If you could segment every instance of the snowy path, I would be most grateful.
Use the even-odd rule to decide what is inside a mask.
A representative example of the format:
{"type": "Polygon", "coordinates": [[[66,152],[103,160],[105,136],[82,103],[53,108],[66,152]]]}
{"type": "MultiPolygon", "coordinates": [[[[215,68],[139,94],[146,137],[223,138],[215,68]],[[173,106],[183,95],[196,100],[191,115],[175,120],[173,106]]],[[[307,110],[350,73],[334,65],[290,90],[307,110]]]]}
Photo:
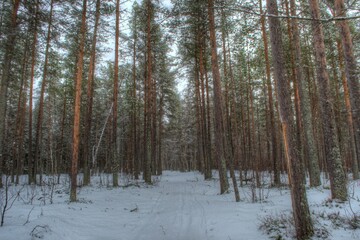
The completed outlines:
{"type": "Polygon", "coordinates": [[[154,239],[191,240],[208,239],[207,232],[207,225],[204,207],[204,202],[198,200],[200,188],[195,182],[189,181],[187,182],[183,179],[175,181],[168,181],[161,184],[162,191],[159,193],[159,197],[156,201],[152,210],[146,220],[142,222],[133,239],[136,240],[154,239]]]}

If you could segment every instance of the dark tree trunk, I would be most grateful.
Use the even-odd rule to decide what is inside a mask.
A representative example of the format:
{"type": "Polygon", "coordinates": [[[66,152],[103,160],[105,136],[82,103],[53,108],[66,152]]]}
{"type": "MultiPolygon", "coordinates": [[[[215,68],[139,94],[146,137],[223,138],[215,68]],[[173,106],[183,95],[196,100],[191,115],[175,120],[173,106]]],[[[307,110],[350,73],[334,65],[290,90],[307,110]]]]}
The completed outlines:
{"type": "MultiPolygon", "coordinates": [[[[229,85],[230,93],[229,91],[230,111],[230,123],[229,125],[231,128],[230,132],[229,132],[233,147],[233,155],[232,153],[229,163],[229,165],[234,191],[236,203],[240,201],[240,195],[238,187],[238,184],[236,180],[235,169],[235,164],[236,162],[240,163],[240,145],[239,141],[240,135],[238,129],[238,123],[236,115],[235,105],[236,103],[236,99],[235,82],[232,68],[231,59],[231,54],[230,47],[228,47],[229,57],[229,73],[230,81],[229,85]]],[[[240,170],[241,172],[241,167],[240,170]]]]}
{"type": "MultiPolygon", "coordinates": [[[[353,170],[357,172],[353,173],[355,179],[359,178],[358,167],[357,161],[360,157],[360,100],[359,71],[356,59],[353,51],[353,47],[352,38],[348,22],[346,20],[342,21],[338,21],[339,30],[340,30],[343,48],[343,52],[345,61],[345,66],[350,99],[352,113],[353,125],[353,132],[355,139],[357,155],[354,160],[353,163],[355,166],[353,170]]],[[[335,0],[335,9],[337,17],[346,17],[346,12],[344,4],[344,0],[335,0]]]]}
{"type": "MultiPolygon", "coordinates": [[[[44,104],[44,99],[45,91],[47,80],[47,70],[48,66],[49,52],[51,37],[51,33],[53,9],[53,0],[51,0],[50,6],[50,10],[48,26],[47,33],[46,43],[45,56],[44,66],[43,71],[41,88],[39,104],[39,110],[37,118],[36,128],[35,145],[35,154],[34,156],[35,162],[39,163],[40,166],[39,170],[40,172],[40,176],[42,176],[43,168],[42,170],[42,165],[44,165],[40,162],[40,158],[42,149],[40,148],[41,136],[41,130],[43,118],[44,104]]],[[[41,179],[40,177],[40,181],[41,183],[41,179]]]]}
{"type": "Polygon", "coordinates": [[[196,121],[197,141],[197,158],[196,156],[197,162],[197,169],[201,172],[205,172],[204,156],[204,152],[203,145],[204,145],[203,141],[202,120],[201,113],[202,105],[201,107],[200,88],[200,80],[198,64],[198,59],[195,55],[194,81],[195,83],[195,103],[196,113],[195,111],[196,117],[196,121]]]}
{"type": "Polygon", "coordinates": [[[33,141],[32,137],[33,113],[33,89],[35,73],[36,57],[37,46],[38,28],[38,22],[39,0],[36,2],[36,6],[34,20],[34,30],[33,41],[31,57],[31,66],[30,81],[29,104],[29,143],[28,149],[29,153],[28,152],[29,160],[29,184],[36,183],[36,175],[38,171],[38,160],[33,158],[33,141]]]}
{"type": "Polygon", "coordinates": [[[63,100],[62,115],[60,130],[60,139],[58,151],[59,152],[59,156],[58,156],[60,163],[59,162],[60,170],[58,176],[58,184],[60,180],[60,175],[61,171],[67,172],[67,173],[69,172],[67,168],[68,164],[65,163],[64,144],[64,137],[65,121],[67,110],[67,100],[66,93],[63,100]]]}
{"type": "MultiPolygon", "coordinates": [[[[280,175],[277,151],[277,137],[275,121],[274,113],[273,92],[271,81],[270,66],[269,56],[268,49],[268,41],[266,33],[265,22],[265,18],[263,15],[261,18],[261,24],[262,36],[264,45],[264,49],[266,69],[266,79],[268,99],[269,113],[270,120],[271,150],[271,160],[273,167],[273,171],[274,177],[273,179],[275,187],[280,185],[280,175]]],[[[262,3],[260,0],[260,11],[262,14],[262,3]]]]}
{"type": "Polygon", "coordinates": [[[207,121],[207,117],[206,110],[207,105],[205,95],[205,75],[204,58],[203,54],[204,46],[203,48],[204,42],[204,41],[202,37],[200,37],[199,42],[199,68],[200,74],[201,96],[202,108],[201,110],[203,130],[203,150],[205,154],[204,159],[204,174],[205,180],[211,179],[212,175],[211,170],[211,146],[209,142],[209,135],[208,130],[209,121],[207,121]]]}
{"type": "Polygon", "coordinates": [[[151,124],[151,110],[151,96],[152,68],[152,56],[151,33],[151,21],[153,13],[151,0],[147,0],[147,16],[146,39],[146,47],[147,63],[146,67],[145,86],[145,100],[144,105],[145,103],[144,112],[144,155],[143,170],[144,172],[143,177],[146,183],[151,183],[151,162],[149,158],[148,145],[148,140],[149,136],[149,132],[151,124]]]}
{"type": "Polygon", "coordinates": [[[119,77],[119,51],[120,19],[120,0],[116,0],[116,18],[115,41],[115,61],[114,65],[113,92],[113,105],[112,128],[112,158],[111,156],[112,161],[111,166],[113,177],[113,187],[118,187],[119,160],[118,158],[117,135],[118,116],[117,118],[118,111],[118,91],[119,83],[118,85],[119,77]]]}
{"type": "Polygon", "coordinates": [[[320,14],[319,5],[317,0],[309,0],[310,9],[313,18],[312,25],[313,31],[314,45],[316,56],[317,79],[321,112],[320,117],[322,123],[324,135],[325,152],[325,156],[330,179],[332,197],[344,201],[347,199],[347,193],[346,178],[341,159],[339,145],[336,131],[334,110],[333,107],[333,102],[331,98],[329,78],[327,68],[325,49],[323,31],[321,22],[316,19],[320,19],[320,14]]]}
{"type": "Polygon", "coordinates": [[[158,118],[159,124],[158,122],[159,129],[158,144],[158,148],[157,167],[157,175],[162,175],[163,168],[162,151],[162,144],[164,132],[164,126],[163,122],[164,112],[164,97],[162,92],[159,103],[159,120],[158,118]]]}
{"type": "Polygon", "coordinates": [[[151,99],[150,98],[151,109],[151,123],[150,127],[151,147],[151,160],[152,172],[156,174],[156,167],[157,153],[158,155],[157,148],[157,100],[157,95],[156,82],[155,78],[151,77],[150,80],[150,89],[151,95],[150,93],[151,99]]]}
{"type": "MultiPolygon", "coordinates": [[[[132,144],[131,149],[132,153],[131,157],[133,162],[133,167],[134,167],[133,171],[134,177],[135,179],[139,179],[139,158],[140,154],[137,150],[138,142],[137,131],[138,133],[137,126],[137,105],[136,86],[137,88],[136,79],[137,79],[136,74],[136,52],[137,36],[136,29],[134,29],[133,50],[133,62],[132,77],[133,81],[132,92],[132,111],[131,132],[131,136],[132,144]]],[[[136,20],[136,16],[134,19],[136,20]]],[[[136,26],[136,22],[134,25],[136,26]]]]}
{"type": "Polygon", "coordinates": [[[27,93],[26,95],[27,90],[26,77],[28,66],[29,41],[28,40],[25,42],[25,46],[23,56],[24,56],[22,64],[21,85],[19,92],[18,102],[17,106],[16,123],[16,144],[15,148],[16,154],[16,159],[17,163],[16,164],[17,168],[16,173],[16,184],[19,184],[19,178],[23,171],[24,157],[25,159],[23,146],[24,140],[24,134],[26,110],[26,105],[27,93]]]}
{"type": "Polygon", "coordinates": [[[339,61],[339,67],[341,75],[340,77],[344,91],[344,100],[346,109],[347,117],[348,128],[349,138],[349,142],[352,161],[353,167],[353,179],[357,179],[359,178],[359,174],[357,173],[356,175],[356,173],[358,169],[358,159],[356,149],[356,147],[353,120],[351,105],[350,98],[349,90],[346,77],[345,68],[344,70],[343,50],[340,41],[338,41],[337,44],[338,55],[339,61]]]}
{"type": "Polygon", "coordinates": [[[93,106],[94,84],[94,78],[96,58],[97,33],[99,23],[100,15],[100,0],[96,0],[96,5],[95,22],[92,43],[90,60],[88,73],[87,92],[87,106],[86,111],[84,136],[84,153],[83,157],[84,161],[84,176],[83,185],[90,185],[90,171],[92,159],[91,148],[91,138],[92,140],[91,133],[92,124],[93,106]]]}
{"type": "Polygon", "coordinates": [[[8,36],[6,42],[6,47],[2,69],[1,83],[0,88],[0,188],[4,187],[3,186],[2,179],[2,174],[3,170],[2,168],[4,164],[4,157],[3,155],[4,151],[3,147],[5,142],[5,127],[6,117],[7,97],[8,87],[10,78],[10,74],[11,66],[14,50],[15,42],[17,34],[17,28],[18,22],[17,24],[18,11],[20,4],[20,0],[16,0],[11,2],[13,3],[12,9],[10,27],[8,36]]]}
{"type": "MultiPolygon", "coordinates": [[[[291,94],[289,90],[284,68],[285,64],[282,47],[282,33],[279,19],[274,17],[269,17],[270,34],[272,54],[274,67],[274,75],[276,79],[276,85],[278,98],[280,119],[281,119],[283,139],[285,147],[285,155],[287,160],[288,168],[289,181],[291,184],[291,191],[293,214],[295,224],[297,239],[306,239],[313,235],[313,228],[307,200],[305,187],[303,181],[303,168],[296,145],[296,135],[291,104],[291,94]]],[[[276,0],[267,0],[267,8],[270,15],[278,15],[277,4],[276,0]]]]}
{"type": "MultiPolygon", "coordinates": [[[[315,187],[321,184],[320,178],[319,159],[318,161],[317,151],[314,138],[312,119],[311,112],[310,98],[308,92],[306,88],[306,83],[303,71],[299,31],[298,24],[296,19],[292,19],[291,23],[292,31],[292,38],[294,51],[295,75],[297,79],[297,87],[299,95],[300,107],[302,123],[302,128],[304,136],[304,141],[303,146],[305,153],[308,159],[310,180],[310,186],[315,187]]],[[[290,5],[291,9],[290,11],[292,16],[297,16],[296,11],[296,6],[294,0],[290,0],[290,5]]]]}

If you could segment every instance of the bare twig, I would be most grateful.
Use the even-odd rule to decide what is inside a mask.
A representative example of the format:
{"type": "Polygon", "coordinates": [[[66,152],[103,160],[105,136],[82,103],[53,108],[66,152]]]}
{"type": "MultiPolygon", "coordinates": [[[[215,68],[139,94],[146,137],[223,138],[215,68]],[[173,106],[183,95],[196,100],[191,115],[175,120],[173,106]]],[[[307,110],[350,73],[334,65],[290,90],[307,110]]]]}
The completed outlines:
{"type": "Polygon", "coordinates": [[[28,223],[30,222],[29,219],[32,212],[35,207],[33,206],[31,210],[29,212],[27,216],[27,220],[26,221],[23,225],[24,226],[28,223]]]}

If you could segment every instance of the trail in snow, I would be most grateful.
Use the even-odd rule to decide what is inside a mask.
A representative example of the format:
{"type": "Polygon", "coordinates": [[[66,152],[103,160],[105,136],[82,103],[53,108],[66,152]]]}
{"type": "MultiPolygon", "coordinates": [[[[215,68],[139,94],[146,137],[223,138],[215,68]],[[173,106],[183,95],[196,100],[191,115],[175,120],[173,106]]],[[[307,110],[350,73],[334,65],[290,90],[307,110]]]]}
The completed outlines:
{"type": "Polygon", "coordinates": [[[204,208],[205,201],[199,200],[201,187],[193,181],[186,181],[186,179],[177,179],[175,178],[161,183],[161,190],[159,197],[156,201],[155,205],[151,212],[144,222],[143,220],[138,228],[139,229],[134,229],[136,233],[132,240],[164,239],[181,240],[191,240],[208,239],[208,234],[206,216],[204,208]]]}

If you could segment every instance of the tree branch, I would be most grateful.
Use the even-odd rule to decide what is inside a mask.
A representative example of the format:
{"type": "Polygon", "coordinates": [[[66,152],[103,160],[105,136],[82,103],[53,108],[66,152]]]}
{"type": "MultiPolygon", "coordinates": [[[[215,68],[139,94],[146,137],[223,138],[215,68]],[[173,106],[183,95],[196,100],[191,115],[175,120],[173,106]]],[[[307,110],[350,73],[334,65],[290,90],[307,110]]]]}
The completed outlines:
{"type": "Polygon", "coordinates": [[[310,17],[289,16],[283,15],[276,15],[264,13],[260,13],[253,10],[252,9],[238,6],[234,8],[230,8],[224,6],[220,6],[215,8],[226,8],[231,11],[234,11],[246,13],[254,15],[266,17],[270,17],[284,19],[294,19],[306,21],[315,21],[322,22],[341,21],[359,19],[360,15],[350,16],[345,17],[341,16],[332,17],[332,18],[317,19],[310,17]]]}

